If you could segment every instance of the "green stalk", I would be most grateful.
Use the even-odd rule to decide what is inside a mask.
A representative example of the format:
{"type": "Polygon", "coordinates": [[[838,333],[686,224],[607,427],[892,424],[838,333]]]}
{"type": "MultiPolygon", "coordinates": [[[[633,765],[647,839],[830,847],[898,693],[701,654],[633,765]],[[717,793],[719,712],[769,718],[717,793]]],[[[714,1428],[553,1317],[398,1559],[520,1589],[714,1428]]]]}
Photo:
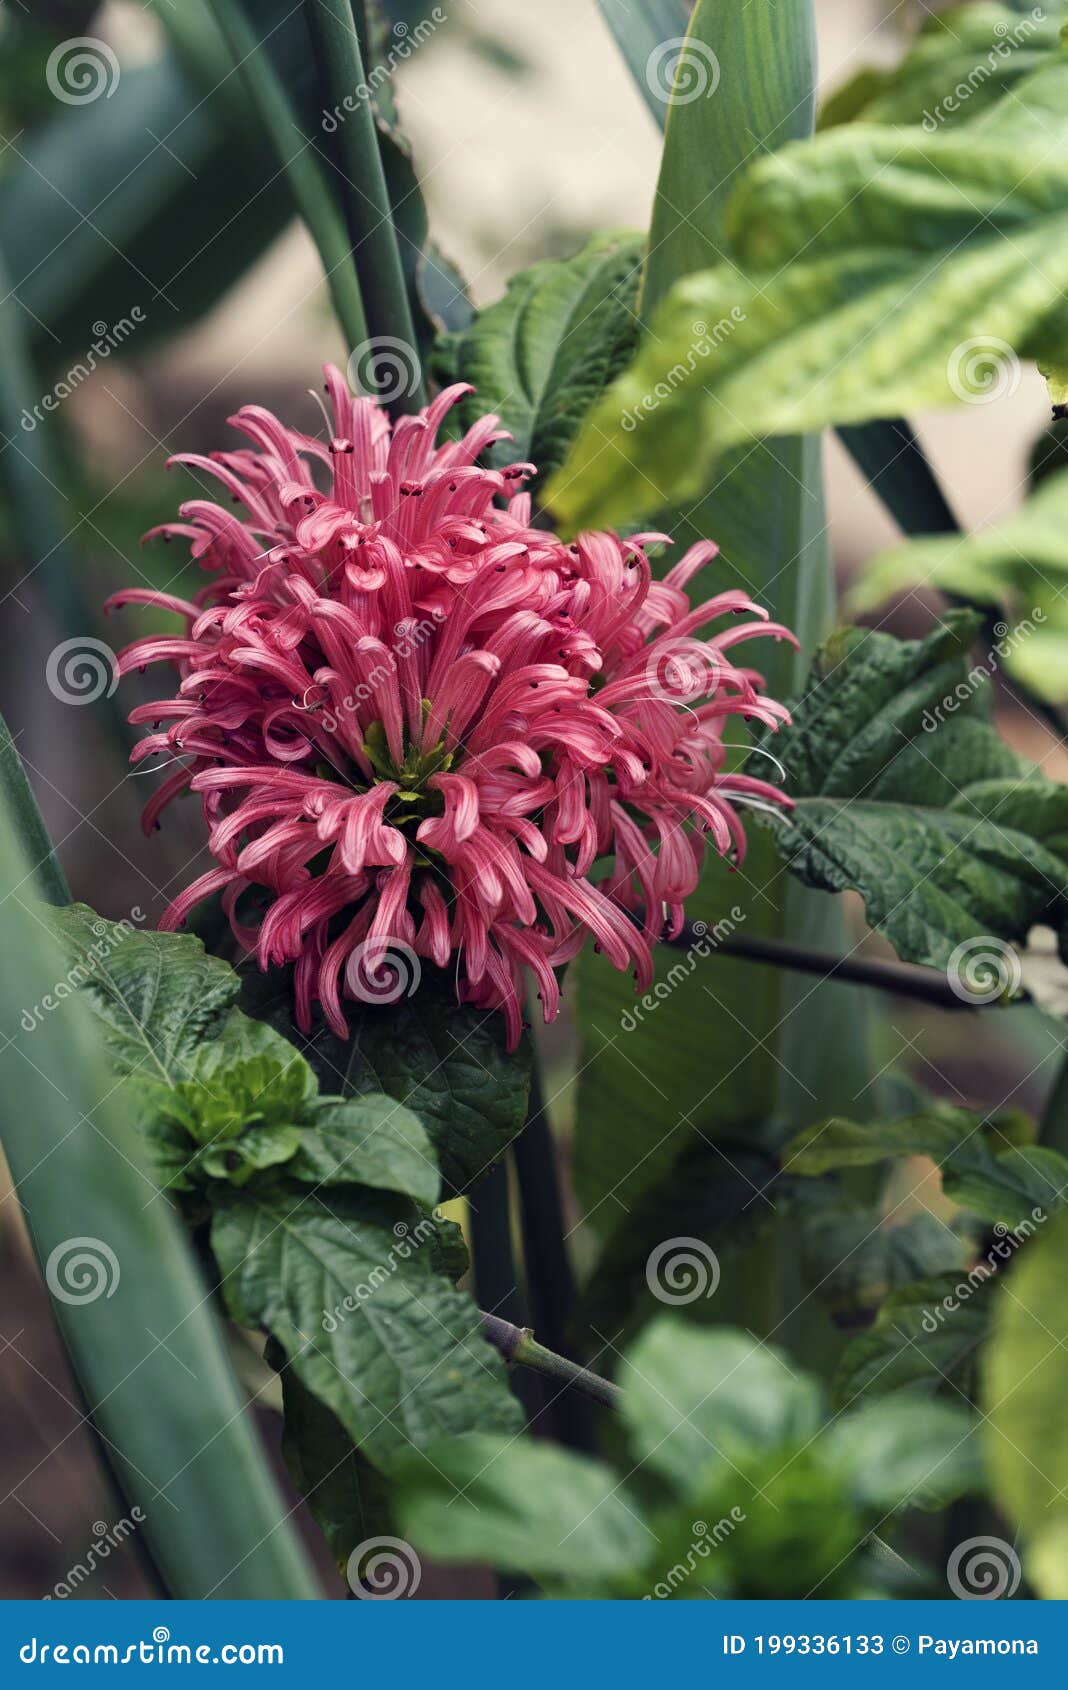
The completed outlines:
{"type": "Polygon", "coordinates": [[[240,71],[257,114],[276,151],[300,213],[319,251],[336,316],[350,350],[366,341],[368,332],[359,282],[348,239],[312,147],[299,128],[291,102],[254,27],[256,22],[251,0],[210,0],[214,16],[232,57],[240,71]]]}
{"type": "MultiPolygon", "coordinates": [[[[382,160],[371,99],[368,93],[360,41],[350,0],[303,0],[325,106],[333,109],[335,126],[330,135],[346,224],[358,265],[371,343],[394,343],[392,349],[407,366],[398,393],[395,380],[383,399],[394,413],[417,411],[426,401],[416,337],[382,160]]],[[[374,377],[373,345],[369,373],[374,377]]]]}
{"type": "Polygon", "coordinates": [[[11,818],[0,809],[0,954],[18,961],[0,974],[0,1084],[4,1098],[3,1145],[55,1315],[91,1417],[143,1539],[171,1597],[313,1599],[322,1595],[292,1529],[226,1357],[210,1298],[180,1221],[145,1173],[129,1087],[117,1087],[106,1066],[90,1013],[68,982],[69,969],[40,914],[20,891],[32,871],[11,818]]]}

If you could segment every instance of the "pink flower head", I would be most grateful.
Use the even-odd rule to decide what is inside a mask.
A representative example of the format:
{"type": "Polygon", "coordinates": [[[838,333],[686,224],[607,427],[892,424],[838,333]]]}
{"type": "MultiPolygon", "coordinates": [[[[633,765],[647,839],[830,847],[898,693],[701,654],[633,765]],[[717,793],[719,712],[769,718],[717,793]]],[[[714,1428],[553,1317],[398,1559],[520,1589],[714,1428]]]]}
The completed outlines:
{"type": "Polygon", "coordinates": [[[176,695],[135,708],[130,721],[154,725],[132,754],[137,762],[158,752],[179,763],[145,808],[146,831],[171,799],[190,788],[200,795],[214,866],[167,908],[160,927],[178,928],[196,902],[220,891],[234,933],[263,967],[293,963],[297,1023],[308,1032],[315,1001],[338,1036],[347,1034],[343,1000],[389,996],[390,967],[454,966],[460,1000],[504,1011],[510,1048],[521,1034],[524,977],[534,976],[547,1022],[558,1013],[557,969],[577,955],[589,933],[618,969],[633,968],[640,990],[652,981],[651,942],[682,925],[684,900],[696,887],[706,839],[740,861],[746,846],[737,801],[784,803],[776,787],[726,769],[722,727],[733,714],[778,727],[788,713],[761,693],[759,675],[732,662],[734,647],[757,634],[793,638],[737,590],[691,605],[686,586],[717,551],[710,542],[693,545],[660,582],[653,579],[645,548],[667,536],[584,533],[571,545],[532,525],[526,463],[492,471],[477,462],[492,442],[509,438],[494,415],[482,418],[459,440],[437,444],[438,428],[467,387],[450,386],[419,414],[391,423],[373,400],[353,397],[338,369],[325,370],[336,430],[328,445],[287,427],[261,407],[245,406],[232,420],[253,447],[180,460],[217,478],[240,510],[193,498],[159,533],[184,536],[210,580],[191,602],[141,588],[116,594],[109,604],[150,603],[184,618],[182,633],[139,639],[119,655],[119,673],[164,661],[180,676],[176,695]],[[739,612],[754,618],[707,636],[708,625],[739,612]]]}

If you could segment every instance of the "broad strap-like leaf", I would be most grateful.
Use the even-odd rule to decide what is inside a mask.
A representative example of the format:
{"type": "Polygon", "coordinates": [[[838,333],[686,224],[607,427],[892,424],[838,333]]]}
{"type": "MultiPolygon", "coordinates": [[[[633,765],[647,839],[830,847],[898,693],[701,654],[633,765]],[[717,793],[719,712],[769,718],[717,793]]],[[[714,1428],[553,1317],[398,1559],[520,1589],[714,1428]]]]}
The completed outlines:
{"type": "Polygon", "coordinates": [[[637,358],[587,419],[564,466],[547,489],[547,500],[565,529],[620,524],[701,490],[718,455],[755,437],[788,434],[984,397],[1016,381],[1014,356],[1068,362],[1068,317],[1064,308],[1059,259],[1068,253],[1068,127],[1064,119],[1068,64],[1055,59],[973,124],[943,133],[851,123],[756,161],[729,204],[727,260],[678,284],[660,308],[637,358]],[[715,357],[698,355],[711,335],[715,357]],[[659,401],[647,417],[650,393],[659,401]]]}
{"type": "Polygon", "coordinates": [[[638,333],[637,301],[645,238],[628,232],[596,235],[581,252],[568,260],[542,262],[512,277],[504,297],[484,311],[445,351],[453,378],[476,388],[459,406],[459,426],[467,426],[490,410],[498,413],[513,438],[494,445],[489,458],[495,467],[516,461],[532,461],[543,478],[561,464],[584,416],[633,353],[638,333]]]}
{"type": "Polygon", "coordinates": [[[688,0],[597,0],[599,9],[653,117],[660,127],[664,126],[668,110],[673,67],[687,30],[691,8],[688,0]]]}
{"type": "MultiPolygon", "coordinates": [[[[990,722],[990,690],[985,668],[969,661],[979,619],[968,612],[953,612],[923,641],[903,641],[869,630],[845,629],[822,647],[803,695],[793,708],[793,724],[776,737],[774,751],[786,770],[785,788],[794,807],[766,821],[790,869],[809,884],[831,891],[856,890],[862,895],[869,923],[883,932],[903,959],[945,969],[957,955],[958,973],[967,978],[966,957],[957,950],[974,940],[1023,941],[1035,923],[1063,927],[1068,909],[1068,789],[1041,777],[1001,741],[990,722]]],[[[1005,966],[1005,996],[1020,985],[1005,966]]]]}
{"type": "Polygon", "coordinates": [[[522,1414],[507,1385],[503,1362],[485,1340],[475,1303],[434,1272],[434,1221],[390,1194],[347,1188],[314,1195],[301,1186],[280,1181],[271,1189],[258,1184],[237,1192],[219,1188],[210,1236],[228,1309],[240,1323],[266,1331],[277,1340],[301,1383],[329,1408],[376,1467],[388,1472],[407,1451],[474,1430],[514,1433],[522,1426],[522,1414]]]}

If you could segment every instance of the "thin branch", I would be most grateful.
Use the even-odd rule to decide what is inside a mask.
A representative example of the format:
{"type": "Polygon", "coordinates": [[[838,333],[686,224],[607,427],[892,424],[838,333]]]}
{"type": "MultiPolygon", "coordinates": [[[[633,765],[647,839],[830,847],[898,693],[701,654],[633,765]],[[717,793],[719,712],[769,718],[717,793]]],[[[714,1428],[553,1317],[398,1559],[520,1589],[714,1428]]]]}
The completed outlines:
{"type": "MultiPolygon", "coordinates": [[[[853,956],[837,957],[814,948],[774,939],[734,935],[715,944],[715,952],[830,979],[846,980],[954,1011],[974,1011],[978,1006],[958,996],[947,976],[933,969],[903,962],[853,956]]],[[[704,936],[686,924],[677,938],[667,941],[672,947],[687,949],[700,943],[704,936]]]]}
{"type": "Polygon", "coordinates": [[[481,1313],[484,1335],[508,1363],[526,1366],[563,1384],[573,1386],[603,1405],[615,1409],[621,1406],[623,1392],[620,1388],[598,1375],[539,1344],[529,1328],[519,1327],[490,1313],[481,1313]]]}

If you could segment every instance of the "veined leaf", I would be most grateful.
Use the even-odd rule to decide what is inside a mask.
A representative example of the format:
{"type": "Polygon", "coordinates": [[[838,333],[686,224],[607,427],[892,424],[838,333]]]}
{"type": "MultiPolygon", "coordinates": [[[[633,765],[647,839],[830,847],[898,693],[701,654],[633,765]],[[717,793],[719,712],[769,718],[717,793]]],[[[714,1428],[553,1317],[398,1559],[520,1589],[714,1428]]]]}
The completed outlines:
{"type": "Polygon", "coordinates": [[[791,1141],[784,1153],[784,1168],[795,1174],[817,1175],[833,1170],[871,1165],[896,1156],[927,1155],[938,1161],[945,1194],[990,1222],[1015,1229],[1042,1221],[1063,1204],[1068,1196],[1068,1158],[1046,1147],[1020,1147],[1012,1137],[1013,1121],[1007,1137],[996,1119],[987,1122],[963,1109],[940,1105],[900,1120],[863,1124],[837,1119],[806,1128],[791,1141]]]}
{"type": "Polygon", "coordinates": [[[1017,513],[990,528],[952,538],[928,536],[883,553],[870,564],[849,597],[856,611],[868,610],[901,591],[929,585],[975,602],[1001,604],[1009,620],[999,624],[996,657],[1005,670],[1052,704],[1068,702],[1068,616],[1064,595],[1068,580],[1068,471],[1061,471],[1044,480],[1017,513]]]}
{"type": "Polygon", "coordinates": [[[871,1328],[854,1339],[839,1362],[833,1384],[833,1395],[839,1406],[846,1406],[860,1395],[884,1395],[904,1387],[924,1387],[930,1391],[948,1390],[973,1394],[980,1348],[989,1330],[994,1279],[975,1270],[919,1279],[892,1292],[883,1303],[871,1328]]]}
{"type": "Polygon", "coordinates": [[[944,125],[970,121],[1016,86],[1025,77],[1042,66],[1058,43],[1065,9],[1062,5],[1015,7],[990,0],[976,4],[954,5],[925,17],[914,42],[903,59],[891,68],[865,67],[832,95],[821,112],[819,126],[822,130],[847,121],[880,122],[898,125],[922,124],[932,132],[944,125]]]}
{"type": "Polygon", "coordinates": [[[630,357],[638,340],[637,300],[645,237],[623,233],[597,235],[572,259],[542,262],[512,277],[503,298],[478,315],[473,324],[443,348],[453,378],[477,389],[458,406],[458,427],[465,428],[488,411],[497,411],[513,437],[492,447],[489,460],[495,467],[518,461],[533,461],[542,479],[560,465],[585,414],[630,357]]]}
{"type": "Polygon", "coordinates": [[[776,738],[775,751],[788,771],[785,786],[795,807],[766,822],[793,873],[824,890],[861,892],[870,924],[883,932],[905,960],[956,970],[965,1000],[972,982],[969,961],[982,948],[971,941],[992,940],[991,970],[1002,967],[979,1002],[1010,995],[1020,984],[1004,940],[1024,940],[1035,923],[1063,926],[1068,908],[1068,789],[1042,778],[1000,740],[990,722],[990,689],[983,671],[970,668],[968,654],[979,620],[969,612],[953,612],[923,641],[905,641],[855,628],[835,635],[821,650],[791,725],[776,738]]]}
{"type": "Polygon", "coordinates": [[[301,1135],[298,1152],[286,1170],[290,1177],[319,1186],[363,1184],[408,1195],[429,1206],[437,1201],[441,1184],[432,1144],[418,1117],[393,1099],[382,1095],[369,1094],[344,1100],[322,1099],[308,1116],[308,1127],[301,1135]]]}
{"type": "Polygon", "coordinates": [[[700,490],[717,456],[745,441],[993,395],[1015,378],[1014,355],[1068,361],[1068,325],[1053,255],[1068,251],[1068,146],[1049,142],[1068,84],[1068,63],[1056,62],[1019,85],[1013,96],[967,128],[942,134],[851,124],[761,159],[745,174],[728,207],[728,260],[678,284],[660,309],[635,361],[588,417],[564,466],[547,489],[547,499],[564,528],[619,524],[700,490]],[[715,357],[698,355],[709,325],[715,325],[715,357]],[[628,431],[622,419],[645,416],[654,393],[658,402],[653,416],[628,431]]]}
{"type": "Polygon", "coordinates": [[[211,1238],[227,1305],[235,1320],[273,1335],[302,1384],[330,1409],[376,1467],[390,1472],[406,1451],[475,1430],[513,1433],[522,1426],[522,1413],[508,1389],[503,1362],[485,1340],[475,1303],[434,1272],[434,1222],[391,1194],[348,1188],[317,1195],[281,1180],[272,1187],[250,1186],[239,1192],[220,1186],[214,1204],[211,1238]]]}
{"type": "MultiPolygon", "coordinates": [[[[321,1027],[300,1044],[326,1093],[349,1097],[382,1092],[415,1112],[426,1129],[440,1164],[447,1196],[469,1189],[498,1161],[524,1124],[529,1086],[529,1046],[524,1043],[518,1054],[506,1054],[499,1016],[457,1004],[452,977],[426,967],[413,994],[389,1006],[351,1006],[352,1038],[346,1043],[321,1027]]],[[[291,1027],[293,997],[286,978],[245,974],[242,1002],[249,1013],[284,1029],[291,1027]]]]}

